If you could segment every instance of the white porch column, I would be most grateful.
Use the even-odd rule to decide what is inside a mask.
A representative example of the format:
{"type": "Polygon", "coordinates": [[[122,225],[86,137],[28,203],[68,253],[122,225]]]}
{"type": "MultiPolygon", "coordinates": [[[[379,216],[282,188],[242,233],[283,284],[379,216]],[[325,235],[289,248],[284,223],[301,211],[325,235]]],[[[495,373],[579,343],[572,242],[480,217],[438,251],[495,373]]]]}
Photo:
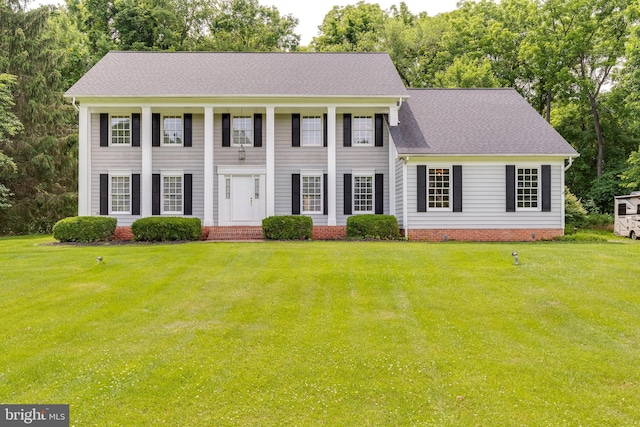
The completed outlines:
{"type": "Polygon", "coordinates": [[[267,194],[266,207],[266,213],[267,217],[275,215],[275,109],[272,105],[266,108],[266,182],[266,190],[267,194]]]}
{"type": "Polygon", "coordinates": [[[214,114],[213,107],[205,105],[204,110],[204,222],[203,226],[214,226],[214,114]]]}
{"type": "Polygon", "coordinates": [[[91,156],[90,124],[91,116],[89,107],[84,105],[80,105],[79,118],[79,136],[78,157],[79,161],[78,178],[78,216],[87,216],[92,214],[91,209],[91,156]]]}
{"type": "Polygon", "coordinates": [[[402,177],[403,183],[402,194],[403,216],[403,227],[405,231],[405,238],[408,238],[409,227],[408,220],[408,191],[407,187],[408,181],[408,170],[407,163],[408,159],[404,159],[402,169],[403,167],[402,177]]]}
{"type": "Polygon", "coordinates": [[[151,107],[143,105],[141,119],[141,146],[142,154],[141,177],[141,217],[147,217],[152,215],[152,116],[151,107]]]}
{"type": "Polygon", "coordinates": [[[336,173],[336,106],[331,106],[327,108],[327,152],[328,159],[327,184],[328,188],[324,190],[327,191],[328,209],[328,226],[334,226],[337,224],[336,215],[336,184],[337,180],[336,173]]]}
{"type": "Polygon", "coordinates": [[[387,127],[385,126],[386,131],[389,133],[389,200],[389,205],[390,207],[389,214],[395,216],[397,211],[396,206],[396,162],[397,152],[393,140],[387,127]]]}

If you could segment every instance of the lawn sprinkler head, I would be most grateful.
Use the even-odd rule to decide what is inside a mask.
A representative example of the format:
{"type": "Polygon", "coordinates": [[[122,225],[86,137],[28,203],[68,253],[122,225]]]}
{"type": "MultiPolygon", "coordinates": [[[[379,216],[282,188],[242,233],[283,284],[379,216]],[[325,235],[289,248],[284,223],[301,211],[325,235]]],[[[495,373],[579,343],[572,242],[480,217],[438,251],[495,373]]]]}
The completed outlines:
{"type": "Polygon", "coordinates": [[[100,256],[99,255],[96,259],[97,264],[100,264],[102,262],[103,258],[100,256]]]}
{"type": "Polygon", "coordinates": [[[515,265],[519,265],[518,253],[516,252],[512,252],[512,255],[514,258],[515,265]]]}

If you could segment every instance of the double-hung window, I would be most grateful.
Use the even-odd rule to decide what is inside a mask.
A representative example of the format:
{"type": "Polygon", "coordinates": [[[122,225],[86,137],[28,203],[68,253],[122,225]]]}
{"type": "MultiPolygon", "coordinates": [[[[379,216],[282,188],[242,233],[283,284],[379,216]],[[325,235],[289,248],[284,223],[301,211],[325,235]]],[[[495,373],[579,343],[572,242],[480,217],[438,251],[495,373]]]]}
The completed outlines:
{"type": "Polygon", "coordinates": [[[110,176],[110,213],[127,214],[131,213],[131,175],[127,174],[114,174],[110,176]]]}
{"type": "Polygon", "coordinates": [[[322,175],[302,175],[302,189],[301,193],[302,201],[302,214],[318,214],[322,213],[322,175]]]}
{"type": "Polygon", "coordinates": [[[162,214],[182,214],[183,210],[183,175],[163,175],[162,180],[162,214]]]}
{"type": "Polygon", "coordinates": [[[516,177],[516,206],[518,210],[537,210],[539,206],[538,200],[540,183],[539,178],[539,169],[534,167],[518,167],[516,177]]]}
{"type": "Polygon", "coordinates": [[[183,131],[182,116],[163,116],[163,145],[183,145],[183,131]]]}
{"type": "Polygon", "coordinates": [[[322,146],[322,121],[321,117],[317,116],[303,116],[302,121],[302,146],[322,146]]]}
{"type": "Polygon", "coordinates": [[[251,145],[253,141],[252,116],[234,116],[232,122],[232,127],[233,145],[251,145]]]}
{"type": "Polygon", "coordinates": [[[353,180],[353,207],[354,213],[373,213],[374,209],[374,179],[373,175],[354,175],[353,180]]]}
{"type": "Polygon", "coordinates": [[[450,210],[451,204],[451,168],[428,168],[428,205],[429,209],[437,209],[450,210]]]}
{"type": "Polygon", "coordinates": [[[110,119],[111,128],[111,145],[131,145],[131,119],[130,115],[112,115],[110,119]]]}
{"type": "Polygon", "coordinates": [[[354,116],[353,119],[353,146],[366,146],[373,145],[373,118],[370,116],[354,116]]]}

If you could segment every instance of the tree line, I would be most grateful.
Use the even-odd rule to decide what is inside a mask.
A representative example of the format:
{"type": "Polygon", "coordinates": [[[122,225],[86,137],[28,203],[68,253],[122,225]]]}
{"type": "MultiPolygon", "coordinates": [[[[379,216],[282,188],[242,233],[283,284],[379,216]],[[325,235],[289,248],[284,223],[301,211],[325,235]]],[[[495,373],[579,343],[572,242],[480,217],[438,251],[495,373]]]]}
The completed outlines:
{"type": "Polygon", "coordinates": [[[454,11],[429,17],[425,12],[412,13],[403,2],[384,11],[378,4],[361,2],[346,6],[335,6],[325,15],[317,36],[305,47],[295,30],[298,20],[256,0],[66,0],[65,6],[28,9],[29,0],[4,0],[0,7],[0,234],[48,232],[57,219],[75,214],[77,203],[77,111],[62,99],[62,94],[110,50],[197,51],[309,51],[388,52],[405,84],[412,87],[513,87],[582,154],[567,172],[566,185],[594,212],[612,212],[613,196],[640,188],[640,32],[638,24],[640,9],[639,0],[486,0],[461,2],[454,11]]]}

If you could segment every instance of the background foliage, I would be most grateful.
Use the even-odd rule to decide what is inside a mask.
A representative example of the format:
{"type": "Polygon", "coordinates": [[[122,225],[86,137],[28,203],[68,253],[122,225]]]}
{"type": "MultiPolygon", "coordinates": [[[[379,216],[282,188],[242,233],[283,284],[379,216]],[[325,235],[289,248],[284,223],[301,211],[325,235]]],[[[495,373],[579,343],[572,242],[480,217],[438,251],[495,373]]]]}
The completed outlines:
{"type": "Polygon", "coordinates": [[[75,213],[77,202],[77,112],[61,95],[109,50],[202,51],[388,51],[406,85],[416,87],[514,87],[581,153],[567,173],[566,182],[571,192],[581,199],[590,211],[612,212],[612,195],[640,189],[640,161],[637,153],[640,141],[640,9],[637,0],[542,0],[462,1],[456,10],[432,17],[423,12],[414,15],[403,2],[384,11],[378,4],[361,2],[345,6],[334,6],[325,16],[317,36],[306,46],[300,46],[300,36],[294,32],[298,20],[256,0],[67,0],[64,6],[27,9],[28,0],[6,0],[0,4],[0,182],[0,234],[47,232],[57,220],[75,213]]]}

